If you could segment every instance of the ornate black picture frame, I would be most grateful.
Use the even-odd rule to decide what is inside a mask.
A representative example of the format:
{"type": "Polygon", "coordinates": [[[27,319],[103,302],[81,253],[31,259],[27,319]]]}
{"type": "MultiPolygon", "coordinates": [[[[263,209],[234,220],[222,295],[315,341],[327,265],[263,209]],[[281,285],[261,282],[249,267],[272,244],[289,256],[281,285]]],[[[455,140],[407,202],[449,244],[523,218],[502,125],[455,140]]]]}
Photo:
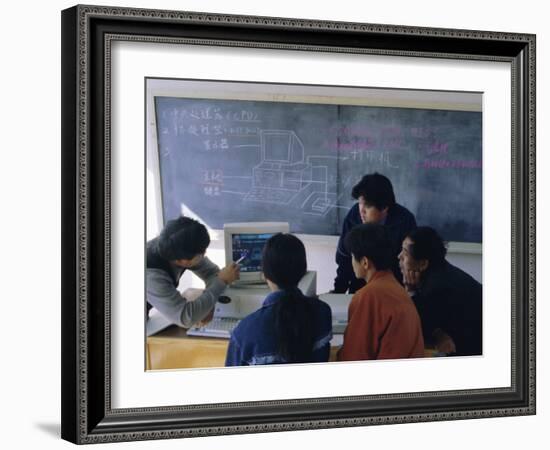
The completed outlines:
{"type": "Polygon", "coordinates": [[[62,438],[79,444],[90,443],[322,428],[535,414],[535,35],[525,34],[288,19],[88,6],[76,6],[62,12],[62,438]],[[269,49],[370,54],[506,62],[511,64],[512,212],[511,386],[484,389],[358,396],[128,409],[113,409],[111,403],[111,293],[110,250],[111,246],[110,63],[110,45],[117,40],[138,40],[160,44],[183,42],[197,44],[269,49]]]}

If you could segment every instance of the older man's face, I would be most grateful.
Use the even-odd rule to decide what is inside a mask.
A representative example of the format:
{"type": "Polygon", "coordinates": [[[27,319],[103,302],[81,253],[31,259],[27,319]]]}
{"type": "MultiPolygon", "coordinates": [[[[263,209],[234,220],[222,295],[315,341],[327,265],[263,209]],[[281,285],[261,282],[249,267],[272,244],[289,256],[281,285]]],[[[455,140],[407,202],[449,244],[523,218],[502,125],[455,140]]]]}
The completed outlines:
{"type": "Polygon", "coordinates": [[[410,252],[411,247],[413,243],[410,238],[406,237],[402,244],[402,249],[398,256],[399,261],[399,265],[402,273],[405,273],[407,271],[419,271],[419,262],[413,258],[410,252]]]}

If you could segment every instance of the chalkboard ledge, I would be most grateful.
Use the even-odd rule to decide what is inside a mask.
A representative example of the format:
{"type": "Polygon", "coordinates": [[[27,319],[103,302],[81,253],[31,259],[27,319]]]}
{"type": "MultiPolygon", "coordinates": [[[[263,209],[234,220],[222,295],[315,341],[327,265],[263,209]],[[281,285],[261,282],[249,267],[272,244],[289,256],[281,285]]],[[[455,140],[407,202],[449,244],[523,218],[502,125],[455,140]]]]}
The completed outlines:
{"type": "Polygon", "coordinates": [[[457,254],[477,254],[482,255],[482,243],[452,242],[448,242],[448,253],[457,254]]]}

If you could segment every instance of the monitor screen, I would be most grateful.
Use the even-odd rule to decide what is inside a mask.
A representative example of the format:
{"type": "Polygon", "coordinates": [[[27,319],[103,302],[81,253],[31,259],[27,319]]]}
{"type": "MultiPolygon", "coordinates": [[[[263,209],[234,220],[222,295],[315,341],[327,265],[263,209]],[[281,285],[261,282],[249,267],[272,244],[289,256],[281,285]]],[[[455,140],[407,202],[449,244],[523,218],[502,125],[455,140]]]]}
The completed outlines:
{"type": "Polygon", "coordinates": [[[232,260],[237,261],[244,256],[244,259],[239,263],[241,273],[246,272],[261,272],[262,253],[265,243],[274,233],[239,233],[237,234],[232,234],[232,260]]]}
{"type": "Polygon", "coordinates": [[[228,223],[224,224],[224,235],[225,257],[226,266],[237,261],[240,267],[240,278],[231,285],[234,286],[245,286],[257,284],[265,284],[262,274],[262,268],[261,266],[263,249],[267,240],[276,233],[289,233],[289,224],[286,222],[244,222],[242,223],[228,223]]]}

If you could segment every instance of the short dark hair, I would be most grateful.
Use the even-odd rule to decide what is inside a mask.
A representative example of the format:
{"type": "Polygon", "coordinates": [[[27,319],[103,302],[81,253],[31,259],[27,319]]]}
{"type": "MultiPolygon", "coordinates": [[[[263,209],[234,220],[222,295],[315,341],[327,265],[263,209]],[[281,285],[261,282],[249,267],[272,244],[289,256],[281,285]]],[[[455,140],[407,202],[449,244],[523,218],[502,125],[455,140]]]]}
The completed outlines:
{"type": "Polygon", "coordinates": [[[385,176],[375,172],[376,173],[364,175],[360,181],[352,188],[352,196],[355,200],[362,196],[368,205],[374,206],[378,209],[381,210],[387,207],[392,207],[396,202],[392,184],[390,180],[385,176]]]}
{"type": "Polygon", "coordinates": [[[296,287],[307,271],[306,253],[304,245],[296,236],[289,234],[278,233],[267,240],[263,250],[262,259],[262,270],[265,277],[277,285],[280,289],[286,289],[296,287]]]}
{"type": "Polygon", "coordinates": [[[407,233],[405,237],[410,239],[412,242],[409,251],[412,257],[416,260],[428,260],[431,267],[435,267],[440,265],[444,262],[447,250],[444,241],[434,228],[423,226],[415,229],[407,233]]]}
{"type": "Polygon", "coordinates": [[[374,264],[377,270],[387,270],[391,268],[393,260],[391,246],[391,242],[384,226],[377,224],[361,224],[354,227],[345,237],[345,245],[348,250],[356,260],[360,260],[365,257],[374,264]]]}
{"type": "Polygon", "coordinates": [[[207,230],[205,226],[199,222],[189,217],[182,216],[176,219],[168,221],[165,225],[158,239],[158,247],[160,256],[166,260],[191,259],[199,254],[204,254],[210,243],[210,238],[207,230]]]}

